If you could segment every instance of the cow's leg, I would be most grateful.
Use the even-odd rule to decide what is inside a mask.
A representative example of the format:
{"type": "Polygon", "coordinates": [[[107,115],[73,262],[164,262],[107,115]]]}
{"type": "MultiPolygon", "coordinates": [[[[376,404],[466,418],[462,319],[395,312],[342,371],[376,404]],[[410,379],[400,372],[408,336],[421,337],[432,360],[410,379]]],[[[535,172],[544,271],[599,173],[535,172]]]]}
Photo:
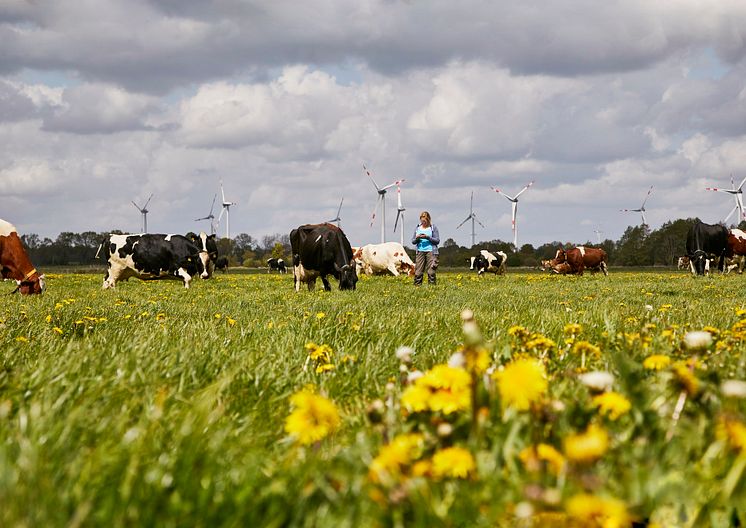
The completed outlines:
{"type": "Polygon", "coordinates": [[[114,289],[118,281],[126,279],[125,272],[126,268],[115,263],[109,265],[106,277],[104,279],[102,289],[114,289]]]}
{"type": "Polygon", "coordinates": [[[608,271],[606,262],[602,261],[601,264],[601,269],[604,275],[607,276],[608,276],[608,271]]]}
{"type": "Polygon", "coordinates": [[[316,278],[312,278],[314,279],[308,279],[307,281],[307,285],[308,291],[314,291],[316,282],[316,278]]]}
{"type": "Polygon", "coordinates": [[[325,291],[331,291],[331,287],[327,277],[326,275],[321,276],[321,277],[323,285],[325,291]]]}
{"type": "Polygon", "coordinates": [[[690,259],[689,264],[692,275],[695,275],[695,277],[697,273],[694,264],[693,259],[690,259]]]}
{"type": "Polygon", "coordinates": [[[393,263],[389,265],[387,269],[392,275],[397,276],[400,274],[396,268],[395,263],[394,265],[393,263]]]}
{"type": "Polygon", "coordinates": [[[187,290],[190,286],[190,283],[192,279],[191,275],[183,268],[180,267],[175,274],[181,277],[184,283],[184,286],[187,290]]]}

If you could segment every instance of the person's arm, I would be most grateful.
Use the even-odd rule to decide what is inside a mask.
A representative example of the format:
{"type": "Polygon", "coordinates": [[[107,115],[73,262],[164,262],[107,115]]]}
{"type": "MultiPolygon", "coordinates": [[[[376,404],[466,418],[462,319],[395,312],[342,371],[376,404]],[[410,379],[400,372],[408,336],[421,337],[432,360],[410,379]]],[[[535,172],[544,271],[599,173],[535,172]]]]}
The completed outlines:
{"type": "Polygon", "coordinates": [[[429,238],[431,244],[438,246],[440,242],[439,232],[436,226],[432,224],[432,234],[429,238]]]}
{"type": "Polygon", "coordinates": [[[417,231],[418,227],[415,227],[411,242],[416,248],[418,241],[417,235],[417,231]]]}

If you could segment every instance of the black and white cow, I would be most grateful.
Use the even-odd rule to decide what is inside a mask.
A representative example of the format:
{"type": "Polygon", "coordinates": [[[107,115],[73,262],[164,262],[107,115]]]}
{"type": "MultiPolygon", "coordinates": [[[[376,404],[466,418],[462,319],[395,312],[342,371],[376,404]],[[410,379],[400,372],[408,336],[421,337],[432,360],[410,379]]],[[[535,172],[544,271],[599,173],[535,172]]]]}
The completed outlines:
{"type": "Polygon", "coordinates": [[[219,256],[215,262],[215,269],[218,270],[223,271],[221,272],[226,273],[229,265],[229,261],[227,257],[223,256],[219,256]]]}
{"type": "Polygon", "coordinates": [[[207,272],[207,278],[212,277],[214,271],[218,260],[218,249],[215,234],[208,235],[204,232],[200,232],[198,235],[190,231],[186,236],[189,239],[200,248],[200,255],[207,272]],[[204,258],[206,254],[208,258],[204,258]]]}
{"type": "Polygon", "coordinates": [[[709,267],[707,261],[711,255],[718,259],[718,268],[722,273],[724,266],[724,260],[728,246],[728,229],[722,225],[710,225],[697,220],[692,226],[687,234],[686,249],[692,274],[704,275],[707,267],[709,267]]]}
{"type": "Polygon", "coordinates": [[[340,228],[330,223],[320,224],[304,225],[292,230],[290,236],[293,259],[294,284],[296,292],[300,290],[301,283],[306,283],[309,290],[313,290],[317,277],[321,277],[325,290],[330,291],[331,287],[326,276],[333,275],[339,282],[339,289],[344,290],[355,290],[357,279],[356,268],[350,243],[340,228]]]}
{"type": "Polygon", "coordinates": [[[470,270],[478,270],[478,275],[481,275],[486,272],[491,272],[497,275],[504,275],[506,272],[506,266],[507,256],[503,251],[498,251],[496,256],[485,250],[481,250],[479,255],[470,258],[470,270]]]}
{"type": "MultiPolygon", "coordinates": [[[[196,244],[186,236],[157,234],[112,234],[103,241],[96,255],[106,261],[108,269],[103,282],[103,289],[115,288],[117,282],[136,277],[145,280],[170,279],[181,280],[188,289],[193,276],[198,274],[203,280],[210,277],[209,271],[212,263],[209,250],[202,249],[206,246],[196,244]]],[[[202,233],[198,238],[204,241],[208,238],[202,233]]]]}
{"type": "Polygon", "coordinates": [[[287,272],[286,266],[284,260],[281,258],[272,258],[268,259],[267,258],[268,273],[274,270],[278,271],[279,273],[283,274],[287,272]]]}

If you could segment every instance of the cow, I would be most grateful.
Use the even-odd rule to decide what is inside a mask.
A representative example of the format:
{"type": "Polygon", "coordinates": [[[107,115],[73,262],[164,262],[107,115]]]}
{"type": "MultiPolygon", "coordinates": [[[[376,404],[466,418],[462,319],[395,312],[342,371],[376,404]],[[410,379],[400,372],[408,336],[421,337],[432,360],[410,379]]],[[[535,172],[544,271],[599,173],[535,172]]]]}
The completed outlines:
{"type": "Polygon", "coordinates": [[[353,257],[356,263],[356,270],[357,274],[364,273],[368,275],[390,273],[395,276],[405,272],[408,276],[413,276],[415,268],[414,264],[402,245],[397,242],[387,242],[380,244],[370,244],[357,248],[353,248],[353,257]]]}
{"type": "Polygon", "coordinates": [[[711,254],[719,259],[718,268],[722,273],[724,266],[724,261],[728,248],[728,241],[729,231],[724,225],[710,225],[697,220],[691,227],[687,235],[686,244],[687,255],[690,260],[690,268],[693,275],[704,275],[707,267],[707,261],[711,254]]]}
{"type": "Polygon", "coordinates": [[[215,269],[218,270],[223,271],[221,272],[226,273],[229,265],[229,261],[227,257],[223,256],[219,256],[215,262],[215,269]]]}
{"type": "Polygon", "coordinates": [[[284,260],[281,258],[271,258],[267,260],[267,264],[268,268],[267,269],[268,273],[275,269],[277,271],[281,274],[287,273],[287,269],[284,260]]]}
{"type": "Polygon", "coordinates": [[[216,239],[216,235],[214,234],[208,236],[206,233],[202,232],[198,235],[190,231],[186,236],[189,239],[200,248],[200,256],[207,272],[207,276],[202,278],[208,278],[212,277],[218,258],[218,251],[216,239]]]}
{"type": "Polygon", "coordinates": [[[496,256],[486,250],[481,250],[479,255],[474,256],[470,258],[470,270],[478,270],[478,276],[480,276],[486,272],[491,272],[497,275],[505,275],[506,271],[506,267],[507,255],[502,251],[498,251],[496,256]]]}
{"type": "Polygon", "coordinates": [[[724,269],[724,273],[727,274],[736,269],[738,274],[743,274],[744,264],[746,264],[746,256],[742,255],[733,255],[735,256],[725,258],[724,269]]]}
{"type": "Polygon", "coordinates": [[[17,285],[13,293],[19,292],[24,295],[35,294],[41,294],[45,289],[45,276],[37,271],[31,262],[15,227],[7,221],[0,219],[0,267],[2,278],[15,280],[17,285]]]}
{"type": "Polygon", "coordinates": [[[542,261],[542,265],[545,269],[550,268],[556,273],[564,274],[568,273],[582,275],[585,269],[593,272],[601,270],[608,277],[607,257],[606,252],[600,248],[595,248],[580,246],[566,250],[559,248],[554,259],[547,261],[542,261]],[[559,265],[565,263],[568,265],[559,267],[559,265]]]}
{"type": "Polygon", "coordinates": [[[732,269],[737,268],[740,275],[743,271],[744,263],[744,256],[746,256],[746,232],[739,229],[731,229],[728,235],[726,257],[733,260],[735,262],[727,263],[725,264],[729,266],[726,272],[732,269]]]}
{"type": "Polygon", "coordinates": [[[107,264],[107,273],[103,282],[103,289],[115,288],[117,282],[127,280],[132,276],[145,280],[171,279],[182,280],[185,288],[189,288],[193,276],[199,274],[202,279],[210,278],[210,269],[214,265],[206,240],[210,239],[202,232],[197,238],[205,243],[197,245],[190,237],[174,234],[112,234],[103,240],[96,255],[101,257],[107,264]]]}
{"type": "Polygon", "coordinates": [[[317,276],[321,278],[325,291],[332,291],[327,276],[332,275],[338,280],[340,290],[355,290],[357,281],[356,266],[353,256],[351,245],[341,229],[334,224],[323,223],[321,224],[306,224],[292,230],[290,235],[293,263],[294,286],[297,293],[300,289],[301,283],[306,283],[310,292],[314,289],[317,276]]]}
{"type": "Polygon", "coordinates": [[[682,256],[678,258],[677,263],[678,270],[689,269],[689,257],[685,256],[682,256]]]}

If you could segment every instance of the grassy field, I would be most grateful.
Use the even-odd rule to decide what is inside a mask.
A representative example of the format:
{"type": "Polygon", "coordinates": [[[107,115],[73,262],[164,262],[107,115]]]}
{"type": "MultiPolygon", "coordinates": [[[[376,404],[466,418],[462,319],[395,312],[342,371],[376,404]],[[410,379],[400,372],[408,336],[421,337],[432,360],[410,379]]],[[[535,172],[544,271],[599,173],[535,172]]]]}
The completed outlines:
{"type": "Polygon", "coordinates": [[[746,403],[733,380],[746,380],[746,299],[741,275],[695,279],[685,273],[614,273],[610,276],[565,277],[516,273],[501,277],[441,272],[438,286],[415,289],[405,277],[362,278],[355,292],[292,291],[292,275],[221,275],[185,290],[179,282],[125,282],[114,291],[101,291],[101,274],[51,274],[43,297],[2,296],[0,320],[0,526],[629,526],[633,521],[668,526],[728,526],[746,522],[746,403]],[[583,375],[597,370],[615,376],[605,389],[583,375]],[[465,309],[473,311],[475,321],[461,319],[465,309]],[[439,367],[458,351],[452,367],[439,367]]]}

